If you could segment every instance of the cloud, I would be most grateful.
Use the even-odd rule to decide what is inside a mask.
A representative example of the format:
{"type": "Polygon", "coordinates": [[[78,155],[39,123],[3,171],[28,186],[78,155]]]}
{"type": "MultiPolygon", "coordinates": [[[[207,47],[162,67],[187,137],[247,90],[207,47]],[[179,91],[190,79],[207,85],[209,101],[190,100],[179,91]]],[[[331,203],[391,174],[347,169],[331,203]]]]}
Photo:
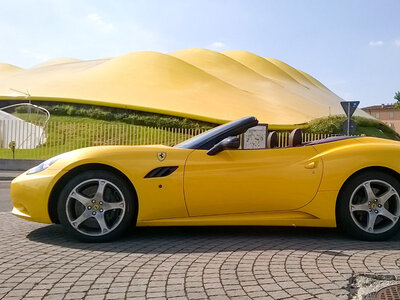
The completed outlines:
{"type": "Polygon", "coordinates": [[[400,47],[400,39],[396,40],[395,41],[395,45],[398,47],[400,47]]]}
{"type": "Polygon", "coordinates": [[[92,24],[100,31],[105,33],[109,33],[114,31],[116,30],[116,26],[113,23],[104,21],[104,20],[99,14],[95,13],[91,13],[87,15],[87,20],[92,24]]]}
{"type": "Polygon", "coordinates": [[[219,41],[215,41],[217,42],[214,42],[210,45],[207,47],[213,50],[220,51],[226,49],[226,47],[227,47],[225,43],[219,41]]]}
{"type": "Polygon", "coordinates": [[[369,46],[374,47],[378,47],[383,46],[384,42],[379,40],[380,41],[371,41],[369,42],[369,46]]]}

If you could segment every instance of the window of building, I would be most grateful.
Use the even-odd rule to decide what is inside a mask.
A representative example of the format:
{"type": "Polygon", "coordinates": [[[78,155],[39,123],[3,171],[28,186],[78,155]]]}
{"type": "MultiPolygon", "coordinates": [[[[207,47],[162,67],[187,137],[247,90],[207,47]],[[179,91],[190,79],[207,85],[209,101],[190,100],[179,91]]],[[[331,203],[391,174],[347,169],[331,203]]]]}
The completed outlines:
{"type": "Polygon", "coordinates": [[[394,118],[394,113],[392,110],[389,114],[389,118],[392,119],[394,118]]]}
{"type": "Polygon", "coordinates": [[[375,115],[376,118],[379,119],[379,112],[376,112],[375,115]]]}

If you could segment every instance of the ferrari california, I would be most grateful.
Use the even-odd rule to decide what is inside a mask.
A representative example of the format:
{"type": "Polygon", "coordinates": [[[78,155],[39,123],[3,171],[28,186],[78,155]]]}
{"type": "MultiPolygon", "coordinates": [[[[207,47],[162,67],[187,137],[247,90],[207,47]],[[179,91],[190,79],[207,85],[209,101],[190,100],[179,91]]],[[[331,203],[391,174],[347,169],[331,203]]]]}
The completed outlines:
{"type": "Polygon", "coordinates": [[[291,132],[288,147],[279,147],[276,132],[267,134],[266,145],[263,149],[243,149],[240,139],[245,132],[259,123],[255,117],[247,117],[217,127],[173,147],[163,146],[102,146],[79,149],[56,156],[31,169],[14,179],[11,185],[11,194],[14,215],[31,221],[60,224],[71,234],[82,241],[103,242],[117,238],[133,226],[227,226],[233,225],[337,227],[356,238],[367,240],[381,240],[389,238],[400,229],[400,142],[369,137],[335,137],[309,142],[303,142],[300,128],[291,132]]]}

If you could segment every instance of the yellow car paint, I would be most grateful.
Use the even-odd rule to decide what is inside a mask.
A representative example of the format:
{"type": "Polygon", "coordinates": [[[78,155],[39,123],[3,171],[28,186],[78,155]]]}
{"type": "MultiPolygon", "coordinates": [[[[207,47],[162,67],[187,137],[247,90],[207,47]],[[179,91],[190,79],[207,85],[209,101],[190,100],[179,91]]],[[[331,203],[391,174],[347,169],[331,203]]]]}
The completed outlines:
{"type": "Polygon", "coordinates": [[[187,159],[185,177],[185,198],[190,216],[197,216],[215,214],[227,214],[246,213],[295,209],[305,205],[312,200],[318,189],[321,180],[322,172],[321,158],[316,158],[311,161],[317,154],[316,150],[312,147],[285,148],[250,150],[230,150],[224,151],[214,156],[207,155],[205,150],[194,150],[187,159]],[[315,168],[310,169],[306,167],[312,162],[316,163],[315,168]]]}
{"type": "Polygon", "coordinates": [[[255,150],[226,150],[212,157],[206,155],[205,150],[197,150],[174,148],[163,146],[107,146],[86,148],[73,151],[57,161],[46,170],[32,175],[23,174],[14,179],[11,185],[11,195],[14,206],[13,214],[35,222],[51,223],[48,208],[51,192],[60,178],[75,168],[89,164],[103,164],[119,170],[131,181],[136,190],[138,201],[138,226],[203,225],[261,225],[314,226],[335,227],[335,207],[338,194],[345,181],[354,173],[367,167],[384,167],[400,174],[399,142],[364,137],[349,139],[316,145],[290,148],[255,150]],[[153,178],[145,178],[147,173],[160,166],[178,166],[177,170],[167,177],[153,178]],[[166,158],[160,162],[158,155],[161,151],[166,153],[166,158]]]}
{"type": "Polygon", "coordinates": [[[322,158],[324,162],[324,174],[320,188],[321,191],[337,191],[351,175],[362,169],[370,167],[381,167],[390,169],[397,173],[400,173],[400,163],[399,158],[400,143],[396,141],[386,140],[377,138],[363,137],[344,140],[335,142],[335,147],[329,146],[330,143],[315,145],[316,150],[321,154],[317,155],[322,158]]]}
{"type": "Polygon", "coordinates": [[[46,192],[39,193],[40,201],[38,207],[29,211],[30,220],[40,222],[51,223],[47,209],[50,192],[58,179],[69,171],[80,166],[90,164],[100,164],[112,167],[123,173],[134,184],[138,199],[146,199],[146,201],[139,201],[139,210],[138,219],[167,218],[186,217],[187,213],[183,192],[183,177],[184,163],[187,156],[193,150],[185,149],[175,149],[164,146],[144,146],[140,147],[130,146],[102,146],[79,149],[71,152],[67,158],[57,161],[46,170],[36,174],[19,176],[11,183],[11,195],[14,203],[18,203],[19,207],[23,203],[31,203],[27,200],[31,197],[32,189],[36,191],[36,186],[46,187],[46,192]],[[160,166],[179,166],[176,171],[168,177],[156,178],[144,178],[147,173],[160,166]],[[157,157],[158,152],[167,152],[167,158],[160,162],[157,157]],[[57,175],[57,180],[50,181],[46,175],[49,171],[57,175]]]}
{"type": "Polygon", "coordinates": [[[14,179],[11,184],[11,188],[10,192],[13,203],[13,214],[28,220],[44,223],[52,223],[49,216],[48,209],[48,203],[51,191],[55,184],[66,171],[48,169],[33,175],[27,175],[26,172],[14,179]]]}

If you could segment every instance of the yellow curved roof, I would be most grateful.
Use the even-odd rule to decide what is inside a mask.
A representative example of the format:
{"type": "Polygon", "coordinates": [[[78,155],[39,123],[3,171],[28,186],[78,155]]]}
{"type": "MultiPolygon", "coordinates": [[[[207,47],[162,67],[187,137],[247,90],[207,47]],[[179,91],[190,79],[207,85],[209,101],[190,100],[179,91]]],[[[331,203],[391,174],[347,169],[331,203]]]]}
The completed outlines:
{"type": "MultiPolygon", "coordinates": [[[[29,69],[22,69],[6,64],[0,64],[0,99],[21,99],[25,97],[14,90],[29,91],[32,100],[45,100],[94,104],[140,110],[150,112],[161,113],[220,123],[253,114],[263,123],[286,125],[300,124],[319,117],[343,113],[340,103],[341,99],[313,77],[278,60],[270,58],[263,58],[246,51],[225,51],[220,53],[204,49],[186,49],[167,54],[152,52],[135,52],[117,57],[86,61],[63,58],[46,62],[29,69]]],[[[359,110],[355,114],[369,116],[364,111],[359,110]]]]}
{"type": "Polygon", "coordinates": [[[16,66],[9,64],[4,63],[0,63],[0,76],[6,76],[11,74],[22,70],[22,69],[16,66]]]}
{"type": "Polygon", "coordinates": [[[34,68],[42,67],[46,66],[55,65],[61,64],[68,63],[80,62],[82,60],[71,58],[58,58],[54,59],[51,59],[47,61],[46,61],[34,66],[34,68]]]}

